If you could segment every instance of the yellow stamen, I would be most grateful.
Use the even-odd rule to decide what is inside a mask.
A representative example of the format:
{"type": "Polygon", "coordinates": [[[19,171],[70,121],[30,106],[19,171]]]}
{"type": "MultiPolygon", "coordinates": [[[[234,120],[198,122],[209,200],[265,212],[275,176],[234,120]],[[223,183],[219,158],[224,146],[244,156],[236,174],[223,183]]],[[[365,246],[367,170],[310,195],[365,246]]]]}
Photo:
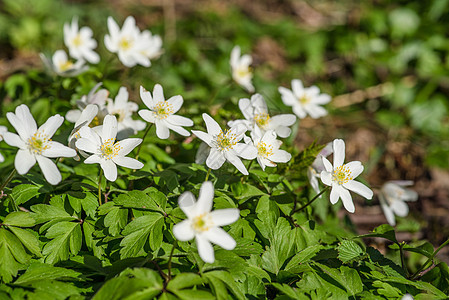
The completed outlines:
{"type": "Polygon", "coordinates": [[[220,131],[220,132],[216,138],[216,144],[218,148],[223,151],[228,150],[231,148],[238,142],[237,139],[236,135],[230,131],[225,130],[224,132],[222,131],[220,131]]]}
{"type": "Polygon", "coordinates": [[[236,77],[241,78],[251,75],[251,69],[248,65],[248,67],[242,67],[244,66],[240,67],[235,71],[236,77]]]}
{"type": "Polygon", "coordinates": [[[60,71],[66,71],[73,67],[73,63],[70,61],[66,61],[66,62],[59,64],[59,67],[60,71]]]}
{"type": "Polygon", "coordinates": [[[337,182],[340,186],[341,185],[348,182],[348,181],[353,180],[352,174],[350,170],[346,165],[342,165],[334,170],[333,175],[333,181],[337,182]]]}
{"type": "Polygon", "coordinates": [[[263,113],[261,114],[255,114],[254,119],[256,123],[260,128],[265,129],[268,125],[270,121],[270,117],[269,114],[263,113]]]}
{"type": "Polygon", "coordinates": [[[304,95],[299,98],[299,102],[304,105],[310,102],[310,98],[305,95],[304,95]]]}
{"type": "Polygon", "coordinates": [[[74,46],[78,46],[77,47],[82,45],[82,40],[80,34],[78,34],[73,38],[72,43],[74,46]]]}
{"type": "Polygon", "coordinates": [[[113,158],[118,155],[118,153],[122,148],[120,145],[115,143],[115,138],[112,138],[107,140],[100,146],[101,156],[107,160],[109,160],[113,158]]]}
{"type": "Polygon", "coordinates": [[[123,50],[127,50],[131,48],[133,44],[132,40],[128,39],[124,37],[123,36],[119,43],[119,47],[123,50]]]}
{"type": "Polygon", "coordinates": [[[269,156],[273,155],[273,150],[272,145],[266,145],[265,142],[260,142],[257,144],[258,156],[260,156],[266,158],[269,156]]]}
{"type": "Polygon", "coordinates": [[[154,109],[156,112],[158,118],[162,119],[166,119],[169,115],[173,114],[173,105],[165,101],[161,101],[156,104],[154,109]]]}
{"type": "Polygon", "coordinates": [[[209,215],[207,214],[201,214],[201,215],[194,217],[192,222],[192,226],[195,232],[201,232],[208,231],[213,224],[211,219],[209,215]]]}
{"type": "Polygon", "coordinates": [[[51,140],[44,134],[38,131],[35,134],[28,139],[27,144],[29,151],[35,154],[37,154],[41,155],[43,151],[50,148],[49,143],[51,140]]]}

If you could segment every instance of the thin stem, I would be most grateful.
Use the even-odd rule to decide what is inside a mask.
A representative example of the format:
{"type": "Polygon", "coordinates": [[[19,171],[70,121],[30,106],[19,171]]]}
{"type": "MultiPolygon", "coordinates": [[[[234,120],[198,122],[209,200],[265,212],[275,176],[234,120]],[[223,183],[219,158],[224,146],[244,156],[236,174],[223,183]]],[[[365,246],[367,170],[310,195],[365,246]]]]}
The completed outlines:
{"type": "Polygon", "coordinates": [[[148,133],[153,125],[153,123],[151,123],[147,128],[142,139],[142,141],[137,150],[137,151],[135,159],[137,160],[139,157],[140,151],[144,142],[145,139],[148,133]]]}
{"type": "Polygon", "coordinates": [[[171,269],[172,259],[174,251],[175,248],[177,243],[176,240],[174,240],[172,249],[171,250],[168,263],[168,280],[171,280],[171,269]]]}
{"type": "Polygon", "coordinates": [[[441,245],[437,248],[437,249],[419,269],[411,276],[411,280],[416,279],[420,273],[421,272],[426,268],[428,264],[432,262],[437,253],[445,246],[448,244],[449,244],[449,239],[448,239],[441,245]]]}
{"type": "Polygon", "coordinates": [[[2,185],[1,184],[0,191],[4,191],[3,190],[12,179],[14,176],[16,172],[16,171],[15,167],[11,172],[8,177],[2,185]]]}
{"type": "Polygon", "coordinates": [[[103,169],[100,169],[99,179],[98,184],[98,199],[100,207],[102,205],[101,198],[101,183],[103,171],[103,169]]]}
{"type": "Polygon", "coordinates": [[[318,198],[326,191],[331,187],[328,186],[326,187],[311,200],[303,206],[294,211],[292,211],[291,215],[293,215],[293,214],[302,210],[309,206],[311,204],[318,198]]]}
{"type": "Polygon", "coordinates": [[[254,160],[255,159],[251,160],[249,164],[248,163],[247,171],[249,172],[250,169],[254,161],[254,160]]]}
{"type": "Polygon", "coordinates": [[[208,171],[205,178],[205,181],[208,181],[209,176],[211,172],[211,168],[208,168],[208,171]]]}
{"type": "Polygon", "coordinates": [[[402,269],[403,269],[407,277],[409,276],[409,274],[405,261],[405,259],[403,247],[405,244],[403,243],[398,244],[399,246],[400,256],[402,269]]]}

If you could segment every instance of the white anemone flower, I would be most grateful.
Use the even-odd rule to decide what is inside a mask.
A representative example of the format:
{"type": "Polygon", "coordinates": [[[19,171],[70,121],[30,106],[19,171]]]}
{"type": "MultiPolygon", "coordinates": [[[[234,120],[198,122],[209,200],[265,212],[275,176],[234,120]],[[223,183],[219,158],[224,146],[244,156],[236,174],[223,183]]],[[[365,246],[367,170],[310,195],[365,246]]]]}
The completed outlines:
{"type": "Polygon", "coordinates": [[[228,126],[232,127],[238,124],[242,124],[246,126],[248,130],[252,131],[257,126],[263,133],[270,130],[274,130],[279,137],[286,138],[291,134],[291,129],[287,126],[292,126],[296,121],[296,116],[292,114],[282,114],[270,117],[266,103],[262,95],[258,94],[251,95],[251,99],[245,98],[239,100],[239,107],[246,120],[237,120],[228,122],[228,126]]]}
{"type": "Polygon", "coordinates": [[[100,57],[94,50],[97,46],[97,42],[92,38],[93,32],[90,28],[86,26],[79,29],[78,24],[78,17],[73,17],[71,24],[65,23],[63,28],[64,34],[64,42],[67,47],[69,51],[70,56],[74,58],[79,60],[84,59],[91,63],[96,64],[100,61],[100,57]]]}
{"type": "Polygon", "coordinates": [[[203,113],[203,118],[206,124],[207,132],[197,131],[191,131],[211,148],[205,164],[212,169],[218,169],[223,165],[226,160],[235,166],[239,171],[245,175],[249,174],[240,157],[251,160],[256,158],[257,154],[257,149],[253,146],[243,143],[238,142],[243,138],[246,131],[246,126],[238,126],[232,127],[228,130],[223,131],[215,120],[207,114],[203,113]]]}
{"type": "Polygon", "coordinates": [[[107,49],[113,53],[117,53],[120,61],[127,67],[132,67],[138,64],[146,67],[150,67],[150,61],[145,52],[148,45],[148,34],[142,35],[136,24],[134,17],[128,16],[125,21],[123,27],[120,29],[118,25],[112,17],[108,17],[107,23],[109,32],[109,34],[105,35],[104,42],[107,49]]]}
{"type": "Polygon", "coordinates": [[[209,180],[202,184],[197,202],[192,192],[185,192],[179,197],[178,202],[180,207],[188,218],[173,226],[173,233],[176,239],[183,241],[188,241],[195,238],[196,243],[199,255],[204,262],[209,263],[213,263],[215,259],[213,246],[210,243],[214,243],[227,250],[231,250],[235,248],[236,244],[235,240],[225,231],[219,227],[231,224],[238,220],[239,216],[239,209],[233,208],[222,209],[211,211],[213,206],[214,190],[213,184],[209,180]]]}
{"type": "MultiPolygon", "coordinates": [[[[3,126],[0,126],[0,141],[4,140],[3,139],[3,135],[7,132],[7,127],[3,126]]],[[[4,158],[2,154],[0,152],[0,163],[4,161],[4,158]]]]}
{"type": "Polygon", "coordinates": [[[319,153],[315,159],[311,166],[308,167],[307,175],[310,183],[313,189],[316,193],[320,193],[320,191],[318,179],[319,178],[321,173],[325,168],[323,162],[322,157],[327,157],[331,154],[333,153],[333,143],[328,143],[319,153]]]}
{"type": "Polygon", "coordinates": [[[252,57],[247,54],[241,56],[241,50],[239,46],[236,46],[232,49],[231,54],[230,63],[232,74],[233,79],[240,85],[248,91],[248,92],[253,93],[255,89],[251,81],[253,76],[250,66],[252,63],[252,57]]]}
{"type": "Polygon", "coordinates": [[[107,115],[104,120],[102,130],[99,134],[92,129],[86,126],[82,127],[79,131],[81,137],[76,142],[76,146],[77,148],[93,155],[89,156],[84,162],[87,164],[99,163],[107,180],[114,181],[117,179],[117,165],[132,169],[139,169],[143,167],[143,164],[137,160],[126,156],[128,154],[143,141],[139,138],[129,138],[116,142],[117,128],[118,127],[116,117],[112,115],[107,115]]]}
{"type": "MultiPolygon", "coordinates": [[[[141,34],[141,39],[143,44],[145,44],[141,47],[143,48],[142,52],[149,60],[154,59],[156,59],[160,57],[163,51],[162,50],[162,40],[160,36],[158,35],[154,35],[148,30],[144,30],[141,34]]],[[[151,66],[151,62],[150,60],[150,64],[151,66]]]]}
{"type": "Polygon", "coordinates": [[[335,139],[333,142],[333,165],[324,157],[321,157],[325,168],[320,175],[321,180],[324,184],[332,187],[330,195],[330,202],[334,204],[341,198],[344,206],[347,211],[353,213],[355,208],[351,195],[349,191],[352,191],[367,199],[372,199],[373,195],[373,191],[359,181],[352,180],[361,174],[364,168],[360,161],[354,161],[344,164],[345,154],[345,144],[343,140],[339,139],[335,139]]]}
{"type": "Polygon", "coordinates": [[[327,94],[320,94],[319,88],[315,86],[312,86],[308,88],[304,88],[302,81],[297,79],[291,81],[292,90],[283,87],[279,87],[278,89],[281,95],[284,104],[288,106],[292,106],[293,112],[301,119],[302,119],[309,115],[314,119],[322,117],[327,115],[327,111],[323,107],[319,106],[329,103],[331,101],[331,97],[327,94]]]}
{"type": "Polygon", "coordinates": [[[381,188],[379,195],[380,204],[389,224],[392,226],[396,226],[395,215],[402,217],[408,216],[409,209],[405,201],[417,201],[419,195],[414,191],[404,187],[413,185],[413,181],[389,181],[384,184],[381,188]]]}
{"type": "Polygon", "coordinates": [[[37,161],[42,171],[45,178],[50,184],[55,185],[61,181],[62,177],[55,163],[49,158],[68,157],[72,157],[76,156],[76,151],[58,142],[50,140],[58,128],[62,125],[64,118],[58,114],[51,117],[42,125],[38,129],[36,123],[29,109],[26,105],[22,104],[16,108],[15,113],[8,112],[6,116],[10,123],[16,130],[18,134],[7,132],[3,135],[5,142],[11,146],[18,147],[19,149],[15,158],[15,167],[18,173],[22,175],[27,173],[37,161]]]}
{"type": "Polygon", "coordinates": [[[291,154],[284,150],[279,149],[282,144],[282,141],[275,139],[277,138],[276,133],[272,130],[267,131],[263,134],[258,127],[256,127],[251,133],[252,142],[249,142],[256,147],[257,151],[257,160],[262,169],[265,170],[265,167],[273,167],[277,166],[277,163],[284,163],[288,162],[292,158],[291,154]]]}
{"type": "Polygon", "coordinates": [[[87,95],[83,95],[81,99],[76,102],[77,109],[72,110],[68,111],[65,117],[68,121],[72,123],[76,123],[80,119],[82,112],[87,106],[91,104],[95,104],[98,108],[97,116],[94,119],[95,126],[100,125],[102,120],[107,113],[106,103],[113,100],[109,98],[109,93],[106,89],[102,89],[98,90],[98,89],[102,84],[101,82],[97,84],[93,87],[87,95]]]}
{"type": "Polygon", "coordinates": [[[78,75],[82,73],[88,69],[88,66],[85,65],[85,61],[81,59],[77,60],[75,63],[68,59],[67,53],[63,50],[57,50],[52,57],[51,61],[41,53],[40,56],[46,67],[58,75],[65,77],[70,77],[78,75]]]}
{"type": "Polygon", "coordinates": [[[169,130],[172,130],[183,136],[190,136],[190,132],[183,128],[183,126],[193,126],[194,122],[190,119],[182,116],[176,115],[183,103],[183,99],[181,95],[177,95],[165,100],[162,87],[160,84],[156,84],[153,90],[153,94],[146,90],[141,85],[140,90],[140,95],[143,102],[149,109],[140,110],[138,113],[144,120],[150,123],[154,123],[156,126],[156,135],[161,139],[167,139],[170,134],[169,130]]]}
{"type": "Polygon", "coordinates": [[[113,102],[112,99],[107,99],[106,110],[107,108],[107,113],[116,116],[118,123],[118,139],[121,139],[133,134],[137,134],[137,132],[142,130],[146,127],[146,123],[140,120],[134,120],[132,117],[133,113],[138,111],[138,105],[134,102],[128,101],[129,94],[126,87],[121,87],[113,102]]]}
{"type": "MultiPolygon", "coordinates": [[[[89,104],[82,111],[80,116],[76,122],[74,128],[69,136],[68,140],[68,144],[70,148],[77,150],[75,145],[76,141],[76,140],[80,138],[80,134],[79,131],[81,127],[85,126],[89,126],[93,119],[97,116],[98,110],[98,106],[93,104],[89,104]]],[[[79,156],[75,156],[75,160],[79,160],[79,156]]],[[[83,156],[86,154],[82,152],[83,156]]]]}

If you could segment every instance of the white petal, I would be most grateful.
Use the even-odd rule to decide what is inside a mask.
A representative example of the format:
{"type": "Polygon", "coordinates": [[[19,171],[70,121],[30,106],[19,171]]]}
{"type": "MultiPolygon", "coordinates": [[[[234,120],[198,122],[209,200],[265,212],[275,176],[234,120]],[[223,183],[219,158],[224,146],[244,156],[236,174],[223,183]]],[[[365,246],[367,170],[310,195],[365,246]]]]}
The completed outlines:
{"type": "Polygon", "coordinates": [[[194,124],[192,120],[188,118],[182,116],[176,115],[171,115],[166,118],[167,122],[177,126],[193,126],[194,124]]]}
{"type": "Polygon", "coordinates": [[[278,87],[278,90],[281,95],[282,100],[284,104],[288,106],[292,106],[297,103],[297,99],[295,95],[294,95],[292,91],[284,87],[278,87]]]}
{"type": "Polygon", "coordinates": [[[302,119],[306,117],[307,115],[307,114],[302,105],[298,103],[295,103],[292,107],[293,112],[298,116],[298,118],[302,119]]]}
{"type": "Polygon", "coordinates": [[[62,177],[55,163],[50,159],[40,155],[36,155],[36,159],[42,171],[45,178],[50,184],[55,185],[59,183],[62,179],[62,177]]]}
{"type": "MultiPolygon", "coordinates": [[[[75,128],[80,126],[83,125],[88,125],[95,117],[98,113],[98,106],[94,104],[88,104],[83,110],[77,119],[76,118],[75,128]]],[[[69,112],[66,116],[67,120],[69,115],[70,111],[69,112]]],[[[79,113],[79,110],[75,111],[79,113]]]]}
{"type": "Polygon", "coordinates": [[[296,121],[296,116],[292,114],[281,114],[279,115],[273,116],[270,120],[270,128],[274,129],[275,128],[279,126],[287,126],[285,127],[292,126],[296,121]]]}
{"type": "Polygon", "coordinates": [[[203,233],[204,236],[211,242],[218,245],[224,249],[229,250],[231,250],[235,248],[236,244],[235,240],[225,231],[222,229],[218,227],[214,227],[203,233]]]}
{"type": "Polygon", "coordinates": [[[284,163],[288,162],[291,158],[292,157],[291,154],[284,150],[278,150],[268,157],[271,161],[278,163],[284,163]]]}
{"type": "Polygon", "coordinates": [[[253,145],[251,144],[237,143],[237,144],[233,146],[233,148],[235,152],[238,156],[243,158],[246,159],[251,160],[256,158],[258,152],[257,148],[253,145]]]}
{"type": "Polygon", "coordinates": [[[395,226],[396,224],[395,218],[394,214],[392,210],[388,205],[386,200],[382,194],[381,192],[379,195],[379,198],[381,206],[381,207],[388,222],[391,226],[395,226]]]}
{"type": "Polygon", "coordinates": [[[183,136],[190,136],[190,132],[185,129],[184,128],[180,126],[174,125],[166,121],[165,120],[165,125],[171,130],[183,136]]]}
{"type": "Polygon", "coordinates": [[[226,151],[228,152],[225,152],[225,158],[239,170],[242,174],[247,175],[249,174],[246,168],[243,163],[238,156],[230,151],[226,151]]]}
{"type": "Polygon", "coordinates": [[[333,151],[334,155],[333,160],[333,165],[334,169],[335,169],[340,166],[343,165],[345,157],[345,144],[343,140],[341,139],[335,139],[333,142],[333,151]]]}
{"type": "Polygon", "coordinates": [[[200,164],[201,164],[205,163],[208,156],[210,152],[210,148],[209,145],[203,142],[202,142],[199,147],[196,153],[195,158],[195,163],[200,164]]]}
{"type": "Polygon", "coordinates": [[[9,112],[5,115],[11,124],[16,130],[19,135],[23,140],[27,140],[30,136],[36,132],[37,128],[36,124],[27,106],[25,105],[21,105],[16,108],[16,114],[9,112]]]}
{"type": "Polygon", "coordinates": [[[343,204],[345,208],[348,212],[353,213],[355,212],[355,207],[351,196],[348,190],[344,188],[340,188],[340,196],[342,200],[343,204]]]}
{"type": "Polygon", "coordinates": [[[210,168],[215,170],[220,168],[226,160],[226,159],[223,153],[215,148],[211,148],[210,152],[206,160],[206,165],[210,168]]]}
{"type": "Polygon", "coordinates": [[[25,150],[19,149],[15,157],[15,167],[17,171],[20,175],[26,174],[36,162],[35,156],[32,154],[27,150],[25,150]]]}
{"type": "Polygon", "coordinates": [[[211,212],[210,215],[212,219],[214,226],[223,226],[231,224],[238,220],[240,213],[239,209],[235,208],[229,208],[225,209],[219,209],[211,212]]]}
{"type": "Polygon", "coordinates": [[[100,163],[102,169],[103,169],[106,179],[113,182],[114,181],[117,179],[117,168],[115,164],[112,160],[106,160],[102,159],[100,163]]]}
{"type": "Polygon", "coordinates": [[[118,93],[114,100],[114,103],[116,107],[126,107],[127,101],[128,103],[129,94],[126,88],[126,87],[121,86],[118,93]]]}
{"type": "Polygon", "coordinates": [[[179,196],[178,200],[178,204],[181,209],[189,219],[195,217],[196,208],[195,207],[196,200],[194,195],[190,192],[185,192],[179,196]]]}
{"type": "Polygon", "coordinates": [[[162,120],[156,119],[156,135],[161,139],[168,139],[170,135],[169,129],[166,125],[162,120]]]}
{"type": "Polygon", "coordinates": [[[19,135],[13,133],[7,132],[3,134],[3,138],[6,143],[11,146],[16,147],[23,149],[27,148],[25,143],[19,135]]]}
{"type": "Polygon", "coordinates": [[[278,136],[282,138],[287,138],[291,133],[291,129],[287,127],[283,126],[280,126],[276,127],[275,131],[278,136]]]}
{"type": "Polygon", "coordinates": [[[194,238],[195,234],[195,233],[191,225],[191,221],[189,220],[184,220],[179,223],[174,225],[173,228],[173,233],[176,239],[180,240],[181,241],[188,241],[194,238]]]}
{"type": "Polygon", "coordinates": [[[146,90],[143,86],[140,86],[140,96],[145,105],[149,108],[152,109],[154,106],[155,105],[152,97],[150,92],[146,90]]]}
{"type": "Polygon", "coordinates": [[[59,115],[56,115],[51,117],[39,128],[39,132],[45,135],[49,138],[51,138],[59,127],[61,126],[64,120],[64,118],[63,117],[59,115]]]}
{"type": "Polygon", "coordinates": [[[141,110],[138,113],[144,120],[150,123],[155,123],[156,121],[156,113],[152,111],[145,109],[141,110]]]}
{"type": "Polygon", "coordinates": [[[77,148],[86,152],[92,153],[96,153],[99,148],[99,145],[94,144],[92,141],[86,138],[79,138],[75,143],[75,144],[77,148]]]}
{"type": "Polygon", "coordinates": [[[373,195],[373,191],[370,189],[365,185],[357,181],[352,180],[343,184],[343,185],[345,188],[354,192],[369,200],[372,199],[373,195]]]}
{"type": "Polygon", "coordinates": [[[209,263],[213,263],[215,259],[214,256],[214,250],[211,244],[207,238],[201,235],[196,235],[196,239],[195,239],[198,250],[199,255],[204,262],[209,263]]]}
{"type": "Polygon", "coordinates": [[[182,96],[178,95],[172,97],[167,100],[167,103],[172,105],[172,110],[173,108],[172,114],[173,114],[179,111],[179,110],[182,106],[183,102],[183,100],[182,96]]]}
{"type": "Polygon", "coordinates": [[[359,161],[353,161],[346,164],[344,165],[350,170],[351,174],[351,177],[354,178],[358,177],[358,176],[363,172],[364,168],[361,162],[359,161]]]}
{"type": "MultiPolygon", "coordinates": [[[[242,113],[246,120],[253,120],[254,116],[254,111],[253,113],[254,108],[252,107],[251,102],[248,98],[242,98],[241,100],[240,98],[238,105],[242,113]]],[[[231,126],[230,124],[229,126],[231,126]]]]}
{"type": "Polygon", "coordinates": [[[102,141],[103,143],[110,139],[115,139],[117,135],[117,120],[115,116],[111,115],[107,115],[104,119],[103,123],[102,136],[101,134],[102,141]]]}
{"type": "Polygon", "coordinates": [[[202,140],[203,141],[209,146],[211,146],[214,139],[212,138],[214,137],[205,132],[200,131],[192,130],[192,133],[202,140]]]}
{"type": "Polygon", "coordinates": [[[53,141],[50,141],[48,145],[49,145],[49,148],[43,151],[42,154],[43,156],[52,158],[61,157],[74,157],[76,156],[76,152],[75,150],[61,144],[61,143],[53,141]]]}
{"type": "Polygon", "coordinates": [[[303,96],[304,92],[304,87],[302,81],[298,79],[295,79],[291,81],[292,90],[295,95],[295,96],[299,98],[299,97],[303,96]]]}
{"type": "Polygon", "coordinates": [[[161,85],[160,84],[156,84],[154,87],[153,92],[153,102],[155,105],[160,102],[165,101],[164,95],[163,93],[163,89],[161,85]]]}
{"type": "Polygon", "coordinates": [[[323,183],[324,184],[328,186],[332,186],[332,177],[331,173],[326,171],[322,171],[320,175],[320,178],[323,183]]]}
{"type": "Polygon", "coordinates": [[[133,158],[127,157],[117,156],[112,159],[114,163],[120,166],[132,169],[141,169],[144,165],[144,164],[133,158]]]}
{"type": "Polygon", "coordinates": [[[196,203],[195,209],[196,211],[196,215],[199,215],[210,212],[212,208],[214,195],[214,189],[213,185],[211,181],[207,181],[202,184],[199,194],[198,199],[196,203]]]}
{"type": "Polygon", "coordinates": [[[404,202],[400,200],[396,200],[391,203],[390,206],[394,213],[398,216],[403,217],[407,216],[409,212],[409,208],[407,204],[404,202]]]}
{"type": "Polygon", "coordinates": [[[251,103],[254,108],[255,111],[260,114],[260,113],[267,114],[268,112],[267,106],[265,101],[262,95],[261,95],[257,93],[251,96],[251,103]]]}
{"type": "Polygon", "coordinates": [[[211,136],[217,135],[222,131],[219,125],[212,117],[205,113],[203,113],[202,116],[205,122],[208,134],[213,135],[211,136]]]}
{"type": "Polygon", "coordinates": [[[304,110],[312,117],[310,118],[316,119],[327,115],[327,110],[322,107],[311,104],[304,106],[304,110]]]}
{"type": "Polygon", "coordinates": [[[120,147],[120,150],[116,153],[120,156],[125,156],[128,154],[143,141],[139,138],[129,138],[120,141],[115,144],[116,145],[119,147],[120,147]]]}
{"type": "Polygon", "coordinates": [[[101,157],[97,155],[93,155],[89,156],[89,157],[85,159],[84,163],[88,164],[101,163],[102,161],[101,157]]]}
{"type": "Polygon", "coordinates": [[[333,172],[333,168],[331,163],[330,163],[328,159],[323,156],[321,156],[321,157],[325,170],[330,173],[333,172]]]}
{"type": "Polygon", "coordinates": [[[330,194],[330,201],[333,205],[338,202],[338,201],[340,197],[340,190],[338,186],[334,185],[333,184],[330,194]]]}

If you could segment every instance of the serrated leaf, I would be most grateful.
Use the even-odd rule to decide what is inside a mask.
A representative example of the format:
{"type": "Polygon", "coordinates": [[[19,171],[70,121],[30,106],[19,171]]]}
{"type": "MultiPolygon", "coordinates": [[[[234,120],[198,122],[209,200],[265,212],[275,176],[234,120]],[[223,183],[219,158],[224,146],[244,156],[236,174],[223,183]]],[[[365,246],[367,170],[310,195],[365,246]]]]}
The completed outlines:
{"type": "MultiPolygon", "coordinates": [[[[111,201],[110,204],[111,207],[104,219],[104,224],[108,229],[109,233],[113,236],[115,236],[119,235],[121,230],[126,226],[128,219],[128,211],[127,209],[123,209],[117,206],[112,206],[114,205],[111,201]]],[[[106,204],[101,206],[101,208],[106,205],[106,204]]]]}
{"type": "Polygon", "coordinates": [[[381,237],[389,240],[395,243],[398,243],[397,238],[396,240],[395,232],[393,227],[387,224],[383,224],[375,228],[372,233],[356,236],[357,238],[370,237],[381,237]]]}
{"type": "MultiPolygon", "coordinates": [[[[217,270],[215,271],[206,272],[202,275],[208,280],[214,282],[215,286],[221,289],[220,295],[221,295],[223,299],[228,299],[230,298],[227,292],[222,290],[223,285],[238,299],[246,299],[241,283],[235,280],[232,276],[230,272],[217,270]]],[[[269,277],[267,273],[260,269],[258,270],[266,274],[263,276],[269,277]]],[[[260,273],[257,274],[260,275],[260,273]]],[[[216,297],[219,298],[221,297],[216,297]]]]}
{"type": "Polygon", "coordinates": [[[80,230],[80,223],[62,221],[64,222],[59,222],[53,225],[47,230],[46,237],[52,240],[47,243],[44,247],[42,252],[45,257],[45,262],[51,264],[55,263],[62,260],[67,260],[69,256],[69,250],[72,254],[76,254],[79,249],[77,248],[78,244],[76,240],[72,241],[72,235],[75,235],[74,239],[80,238],[79,232],[80,230]]]}
{"type": "Polygon", "coordinates": [[[158,191],[154,189],[150,189],[148,194],[142,191],[135,190],[127,193],[119,195],[114,201],[115,204],[128,208],[148,209],[158,211],[164,213],[164,210],[166,202],[166,196],[158,191]]]}
{"type": "Polygon", "coordinates": [[[26,254],[25,250],[20,241],[17,237],[7,230],[3,228],[0,228],[0,276],[4,282],[10,282],[14,276],[16,276],[19,269],[24,268],[23,264],[24,264],[29,260],[29,256],[26,254]]]}
{"type": "Polygon", "coordinates": [[[3,222],[3,224],[12,226],[25,227],[30,227],[35,225],[36,223],[35,219],[33,218],[33,214],[29,212],[23,212],[19,211],[17,212],[12,212],[7,215],[3,222]]]}
{"type": "Polygon", "coordinates": [[[364,253],[361,247],[355,242],[351,240],[343,240],[337,248],[338,250],[338,258],[344,263],[346,263],[354,260],[361,257],[364,253]]]}
{"type": "Polygon", "coordinates": [[[183,273],[179,274],[171,280],[170,281],[167,286],[167,289],[173,291],[183,289],[197,285],[199,285],[203,283],[203,279],[197,274],[193,273],[183,273]]]}
{"type": "Polygon", "coordinates": [[[42,257],[41,252],[39,244],[38,236],[29,230],[27,230],[11,226],[9,228],[14,234],[29,251],[38,257],[42,257]]]}
{"type": "Polygon", "coordinates": [[[39,204],[31,206],[31,210],[35,213],[33,216],[35,219],[37,224],[46,222],[51,221],[67,220],[76,219],[75,217],[71,216],[64,210],[58,207],[50,205],[42,204],[39,204]]]}
{"type": "Polygon", "coordinates": [[[39,190],[43,187],[41,185],[25,184],[21,184],[16,186],[12,189],[11,195],[10,195],[16,204],[16,205],[20,205],[30,200],[41,193],[40,192],[39,190]]]}
{"type": "Polygon", "coordinates": [[[294,256],[293,257],[288,263],[285,267],[285,271],[291,271],[293,270],[299,265],[309,261],[321,250],[325,248],[323,245],[317,244],[318,245],[313,245],[306,248],[302,250],[294,256]]]}
{"type": "Polygon", "coordinates": [[[22,276],[21,276],[14,282],[15,284],[26,285],[31,283],[35,281],[48,280],[62,279],[64,280],[68,279],[77,280],[82,274],[76,271],[69,269],[54,266],[38,262],[34,262],[30,264],[30,265],[22,276]]]}

